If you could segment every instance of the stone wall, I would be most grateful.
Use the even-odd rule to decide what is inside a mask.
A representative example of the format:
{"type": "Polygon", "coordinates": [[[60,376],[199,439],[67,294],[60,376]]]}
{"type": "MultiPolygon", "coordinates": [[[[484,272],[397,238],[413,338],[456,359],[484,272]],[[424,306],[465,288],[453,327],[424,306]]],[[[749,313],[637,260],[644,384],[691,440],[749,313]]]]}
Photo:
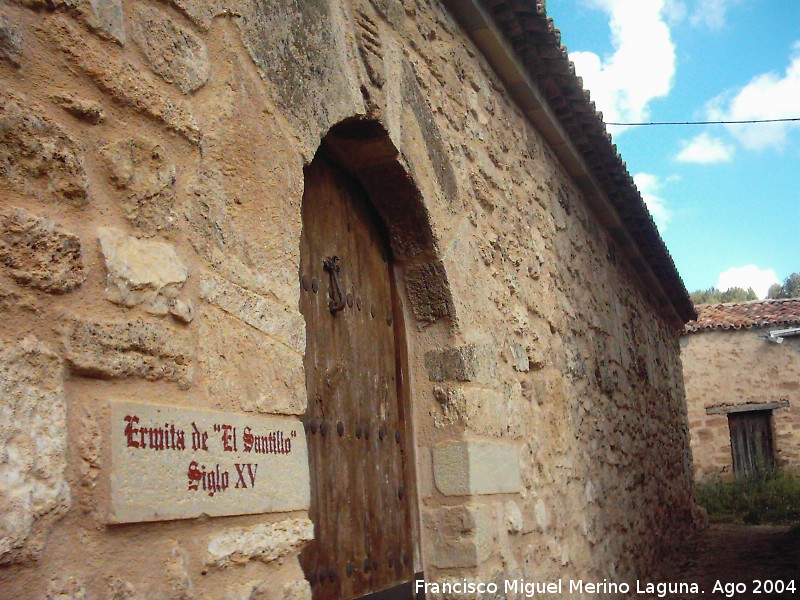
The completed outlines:
{"type": "Polygon", "coordinates": [[[731,477],[733,466],[730,434],[727,415],[712,410],[721,407],[732,407],[744,405],[789,404],[772,410],[773,441],[776,462],[779,466],[800,469],[800,356],[800,340],[792,337],[785,338],[782,344],[771,343],[762,338],[771,329],[780,329],[784,326],[722,331],[704,331],[685,335],[681,339],[681,346],[695,475],[696,479],[707,479],[716,476],[731,477]]]}
{"type": "Polygon", "coordinates": [[[316,0],[312,2],[57,0],[17,0],[0,5],[0,289],[2,376],[0,447],[8,473],[0,489],[0,585],[10,596],[77,598],[305,598],[311,593],[295,556],[314,531],[305,511],[126,525],[107,524],[108,443],[103,422],[109,398],[250,413],[301,416],[306,406],[303,366],[305,326],[297,307],[302,173],[331,127],[353,117],[378,123],[421,202],[416,231],[429,231],[431,247],[419,253],[400,227],[394,245],[407,331],[422,540],[415,564],[429,577],[628,579],[650,574],[661,555],[693,526],[691,463],[676,329],[622,257],[543,138],[526,122],[498,79],[441,5],[419,1],[316,0]]]}

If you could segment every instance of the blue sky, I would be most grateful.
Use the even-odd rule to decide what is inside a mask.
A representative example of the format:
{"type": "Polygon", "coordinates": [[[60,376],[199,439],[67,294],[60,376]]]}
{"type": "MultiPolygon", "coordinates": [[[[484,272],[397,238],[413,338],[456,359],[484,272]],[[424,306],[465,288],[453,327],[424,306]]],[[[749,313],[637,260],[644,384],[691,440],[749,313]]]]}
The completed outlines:
{"type": "MultiPolygon", "coordinates": [[[[734,120],[800,117],[800,0],[548,0],[546,10],[562,33],[562,40],[606,122],[734,120]]],[[[693,126],[608,127],[648,206],[689,291],[709,287],[752,286],[762,297],[770,284],[800,270],[800,122],[733,126],[717,125],[693,126]]]]}

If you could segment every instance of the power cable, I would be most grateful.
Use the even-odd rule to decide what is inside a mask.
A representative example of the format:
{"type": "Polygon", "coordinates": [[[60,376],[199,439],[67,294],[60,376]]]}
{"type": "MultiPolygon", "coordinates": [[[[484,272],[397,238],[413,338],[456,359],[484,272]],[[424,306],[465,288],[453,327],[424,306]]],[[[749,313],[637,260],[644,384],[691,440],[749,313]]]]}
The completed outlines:
{"type": "Polygon", "coordinates": [[[700,121],[675,121],[622,123],[616,122],[605,122],[606,125],[627,126],[642,126],[665,125],[698,125],[721,124],[747,124],[762,123],[791,122],[800,121],[800,116],[793,118],[765,119],[743,120],[700,121]]]}

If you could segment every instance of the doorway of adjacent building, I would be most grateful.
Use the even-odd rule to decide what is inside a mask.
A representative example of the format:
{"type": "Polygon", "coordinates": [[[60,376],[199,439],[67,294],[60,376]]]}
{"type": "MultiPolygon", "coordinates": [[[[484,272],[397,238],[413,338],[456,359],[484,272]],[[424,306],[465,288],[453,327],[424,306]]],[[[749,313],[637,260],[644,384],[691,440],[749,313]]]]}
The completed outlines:
{"type": "Polygon", "coordinates": [[[416,539],[415,499],[404,376],[404,334],[386,234],[360,184],[328,159],[318,156],[306,170],[300,264],[301,311],[306,320],[307,339],[305,361],[308,408],[305,418],[312,485],[310,515],[315,527],[315,539],[302,552],[301,563],[316,600],[365,597],[391,590],[392,597],[411,598],[414,575],[414,550],[416,539]]]}
{"type": "Polygon", "coordinates": [[[772,410],[756,410],[728,414],[731,442],[734,474],[737,479],[743,479],[771,469],[774,465],[773,441],[772,432],[772,410]]]}

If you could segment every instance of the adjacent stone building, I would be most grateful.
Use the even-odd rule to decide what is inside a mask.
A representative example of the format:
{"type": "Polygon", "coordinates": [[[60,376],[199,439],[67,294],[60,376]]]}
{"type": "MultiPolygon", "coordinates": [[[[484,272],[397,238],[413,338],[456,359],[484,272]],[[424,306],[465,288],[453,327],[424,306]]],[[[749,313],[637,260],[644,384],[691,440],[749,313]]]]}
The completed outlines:
{"type": "Polygon", "coordinates": [[[694,527],[692,466],[677,333],[695,315],[684,286],[635,186],[541,4],[532,1],[312,0],[299,2],[224,0],[11,0],[0,5],[0,568],[2,596],[34,598],[343,598],[407,583],[422,571],[426,580],[632,580],[650,574],[665,552],[694,527]]]}
{"type": "Polygon", "coordinates": [[[763,464],[800,470],[800,298],[734,303],[697,305],[698,319],[687,324],[681,345],[695,477],[700,480],[721,476],[726,478],[749,475],[763,464]]]}

